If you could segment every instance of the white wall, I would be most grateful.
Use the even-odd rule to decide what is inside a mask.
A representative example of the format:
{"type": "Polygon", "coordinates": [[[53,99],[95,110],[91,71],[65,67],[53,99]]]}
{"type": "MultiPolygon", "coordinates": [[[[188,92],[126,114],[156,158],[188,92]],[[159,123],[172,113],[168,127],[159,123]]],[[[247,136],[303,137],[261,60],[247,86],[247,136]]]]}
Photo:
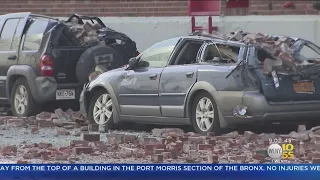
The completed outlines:
{"type": "MultiPolygon", "coordinates": [[[[294,36],[304,38],[312,41],[319,45],[320,45],[320,26],[320,16],[297,16],[289,15],[287,16],[241,16],[219,17],[213,17],[213,25],[218,26],[218,30],[222,32],[227,32],[240,30],[273,34],[294,36]]],[[[124,32],[134,40],[136,41],[139,51],[141,51],[153,44],[157,42],[165,39],[182,35],[186,35],[191,32],[191,17],[104,17],[102,19],[106,25],[116,30],[124,32]]],[[[208,22],[207,17],[198,17],[196,19],[197,25],[202,25],[206,27],[208,22]]]]}

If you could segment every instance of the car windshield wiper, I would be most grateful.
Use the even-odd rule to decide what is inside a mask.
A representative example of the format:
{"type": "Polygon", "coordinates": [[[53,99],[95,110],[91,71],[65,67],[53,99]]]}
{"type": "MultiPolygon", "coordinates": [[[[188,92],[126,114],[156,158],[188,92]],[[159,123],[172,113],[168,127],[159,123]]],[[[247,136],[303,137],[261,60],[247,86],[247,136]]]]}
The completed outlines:
{"type": "Polygon", "coordinates": [[[244,60],[243,60],[239,62],[235,68],[231,70],[231,72],[226,76],[226,80],[231,74],[232,76],[233,72],[243,65],[244,60]]]}

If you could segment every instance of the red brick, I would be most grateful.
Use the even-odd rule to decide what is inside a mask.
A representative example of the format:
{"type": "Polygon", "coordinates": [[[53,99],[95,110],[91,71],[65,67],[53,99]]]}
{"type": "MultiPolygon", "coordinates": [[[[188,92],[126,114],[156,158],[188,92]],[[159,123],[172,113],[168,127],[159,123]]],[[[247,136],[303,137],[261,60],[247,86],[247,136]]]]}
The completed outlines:
{"type": "Polygon", "coordinates": [[[41,155],[41,159],[46,161],[49,160],[50,160],[49,153],[47,152],[42,152],[41,155]]]}
{"type": "Polygon", "coordinates": [[[158,163],[163,162],[163,158],[164,159],[162,154],[155,154],[151,156],[151,161],[155,163],[158,163]]]}
{"type": "Polygon", "coordinates": [[[175,142],[178,148],[179,147],[181,150],[183,146],[183,142],[179,140],[178,140],[175,142]]]}
{"type": "Polygon", "coordinates": [[[135,142],[138,138],[137,136],[133,135],[125,134],[123,138],[124,143],[131,143],[135,142]]]}
{"type": "Polygon", "coordinates": [[[59,153],[57,154],[55,154],[55,160],[61,161],[65,161],[68,160],[69,156],[70,155],[59,153]]]}
{"type": "Polygon", "coordinates": [[[36,119],[39,120],[47,120],[45,119],[51,120],[51,113],[47,112],[41,112],[41,113],[36,115],[36,119]]]}
{"type": "Polygon", "coordinates": [[[162,144],[157,138],[151,137],[143,137],[139,139],[139,143],[142,145],[155,145],[162,144]]]}
{"type": "Polygon", "coordinates": [[[216,145],[216,141],[214,139],[210,139],[209,141],[208,139],[208,144],[210,144],[214,146],[216,145]]]}
{"type": "Polygon", "coordinates": [[[6,124],[6,121],[4,119],[0,119],[0,125],[2,125],[6,124]]]}
{"type": "Polygon", "coordinates": [[[181,141],[184,142],[188,141],[188,136],[184,135],[185,136],[180,136],[176,139],[181,141]]]}
{"type": "Polygon", "coordinates": [[[91,147],[75,147],[74,149],[74,153],[77,154],[82,154],[80,153],[87,154],[91,154],[93,150],[91,147]]]}
{"type": "Polygon", "coordinates": [[[51,143],[41,142],[38,144],[38,147],[41,149],[46,149],[52,147],[52,144],[51,143]]]}
{"type": "Polygon", "coordinates": [[[107,134],[106,136],[109,144],[122,144],[124,139],[123,137],[125,136],[122,134],[107,134]]]}
{"type": "Polygon", "coordinates": [[[95,145],[94,149],[99,151],[103,151],[107,150],[107,146],[108,147],[104,142],[99,141],[95,143],[95,145]]]}
{"type": "Polygon", "coordinates": [[[194,144],[183,144],[183,149],[182,149],[184,153],[188,153],[190,149],[191,150],[196,150],[197,148],[198,147],[194,144]]]}
{"type": "Polygon", "coordinates": [[[28,164],[28,161],[26,160],[19,160],[18,159],[17,164],[28,164]]]}
{"type": "Polygon", "coordinates": [[[190,142],[193,144],[204,144],[205,142],[205,137],[189,137],[188,140],[190,142]]]}
{"type": "Polygon", "coordinates": [[[171,152],[164,152],[160,153],[162,154],[164,159],[172,158],[171,157],[171,152]]]}
{"type": "Polygon", "coordinates": [[[86,141],[93,142],[100,141],[100,134],[96,134],[82,133],[80,137],[81,140],[86,141]]]}
{"type": "Polygon", "coordinates": [[[99,132],[99,125],[95,124],[89,124],[88,127],[88,131],[95,132],[99,132]]]}
{"type": "Polygon", "coordinates": [[[166,145],[160,144],[148,144],[144,146],[145,150],[149,150],[153,151],[155,149],[166,149],[166,145]]]}
{"type": "Polygon", "coordinates": [[[68,161],[79,161],[80,159],[81,158],[74,157],[70,157],[69,156],[68,161]]]}
{"type": "Polygon", "coordinates": [[[37,127],[33,127],[32,129],[31,127],[31,134],[38,134],[39,133],[39,129],[37,127]]]}
{"type": "Polygon", "coordinates": [[[78,146],[88,146],[89,142],[88,141],[78,140],[72,140],[71,139],[70,144],[71,147],[78,146]]]}
{"type": "Polygon", "coordinates": [[[312,158],[312,164],[320,164],[320,158],[312,158]]]}
{"type": "Polygon", "coordinates": [[[170,157],[173,159],[177,159],[179,155],[180,157],[181,153],[179,150],[175,149],[172,149],[167,151],[171,152],[170,153],[170,157]]]}
{"type": "Polygon", "coordinates": [[[41,128],[48,128],[55,127],[55,125],[52,121],[44,120],[38,120],[37,123],[38,127],[41,128]]]}
{"type": "Polygon", "coordinates": [[[134,148],[122,147],[121,146],[120,153],[121,155],[125,157],[133,157],[131,156],[136,155],[138,150],[134,148]]]}
{"type": "Polygon", "coordinates": [[[197,151],[195,150],[189,150],[188,157],[190,159],[197,159],[198,158],[197,151]]]}
{"type": "Polygon", "coordinates": [[[153,152],[155,154],[160,154],[166,150],[164,149],[154,149],[153,152]]]}
{"type": "Polygon", "coordinates": [[[198,150],[211,150],[209,151],[213,150],[213,146],[210,144],[198,144],[198,150]]]}
{"type": "Polygon", "coordinates": [[[214,138],[218,141],[225,141],[231,137],[221,136],[217,136],[214,138]]]}
{"type": "Polygon", "coordinates": [[[7,122],[7,124],[11,124],[17,127],[22,127],[26,125],[26,121],[23,119],[8,119],[7,122]]]}
{"type": "Polygon", "coordinates": [[[88,131],[88,126],[82,126],[80,129],[80,131],[88,131]]]}
{"type": "Polygon", "coordinates": [[[9,146],[5,146],[1,147],[1,153],[4,155],[9,155],[13,153],[16,153],[17,151],[17,147],[13,145],[7,145],[9,146]]]}
{"type": "Polygon", "coordinates": [[[208,160],[207,158],[208,163],[215,164],[219,162],[219,156],[215,155],[208,155],[208,160]]]}
{"type": "Polygon", "coordinates": [[[66,135],[70,135],[70,132],[65,130],[57,130],[57,135],[66,136],[66,135]]]}
{"type": "Polygon", "coordinates": [[[266,158],[264,155],[260,154],[254,154],[252,157],[257,160],[262,160],[266,158]]]}
{"type": "Polygon", "coordinates": [[[61,152],[65,154],[71,154],[72,153],[72,149],[68,148],[65,149],[61,151],[61,152]]]}

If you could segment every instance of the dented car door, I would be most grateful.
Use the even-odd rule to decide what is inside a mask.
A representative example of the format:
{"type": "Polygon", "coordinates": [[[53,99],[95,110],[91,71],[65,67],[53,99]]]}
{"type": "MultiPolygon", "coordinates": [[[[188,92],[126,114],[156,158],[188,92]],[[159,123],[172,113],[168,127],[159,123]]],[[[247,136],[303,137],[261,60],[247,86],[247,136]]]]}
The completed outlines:
{"type": "Polygon", "coordinates": [[[164,68],[167,64],[170,56],[175,46],[179,40],[179,38],[175,38],[160,42],[149,48],[143,52],[138,57],[138,67],[128,70],[124,74],[119,83],[119,93],[118,98],[122,115],[147,116],[151,116],[160,117],[161,113],[159,101],[159,85],[161,74],[164,68]]]}

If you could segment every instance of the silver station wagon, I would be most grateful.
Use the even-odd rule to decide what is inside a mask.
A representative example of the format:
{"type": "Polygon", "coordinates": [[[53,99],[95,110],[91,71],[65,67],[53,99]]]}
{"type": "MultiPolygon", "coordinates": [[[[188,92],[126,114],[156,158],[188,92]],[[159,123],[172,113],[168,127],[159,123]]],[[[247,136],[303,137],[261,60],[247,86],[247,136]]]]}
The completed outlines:
{"type": "Polygon", "coordinates": [[[222,128],[237,124],[271,122],[282,122],[316,118],[320,116],[320,91],[319,66],[320,48],[311,42],[297,38],[256,34],[242,33],[233,33],[227,38],[218,36],[199,34],[165,40],[155,44],[135,58],[130,59],[129,64],[121,68],[106,72],[99,75],[84,87],[81,97],[81,107],[87,114],[92,124],[104,125],[111,128],[126,122],[173,125],[191,125],[197,133],[218,132],[222,128]]]}

